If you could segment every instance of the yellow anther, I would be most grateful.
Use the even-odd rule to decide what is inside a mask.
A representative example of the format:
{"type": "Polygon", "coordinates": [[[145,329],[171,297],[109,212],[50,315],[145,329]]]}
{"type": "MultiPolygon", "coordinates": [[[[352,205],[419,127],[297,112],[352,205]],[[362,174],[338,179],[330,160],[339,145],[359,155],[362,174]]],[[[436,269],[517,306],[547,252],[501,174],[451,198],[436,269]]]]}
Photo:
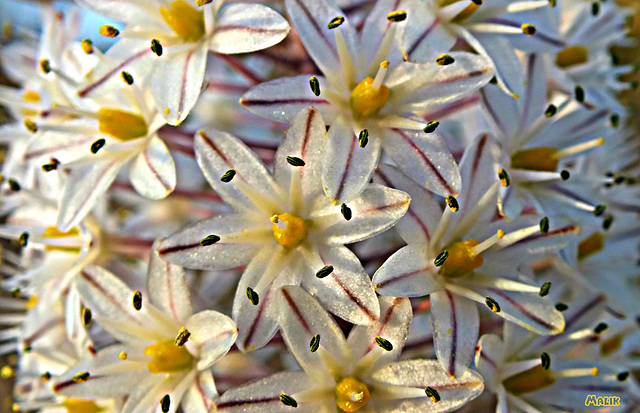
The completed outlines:
{"type": "Polygon", "coordinates": [[[562,50],[556,54],[556,64],[558,67],[565,68],[586,63],[588,60],[588,50],[584,46],[576,45],[574,46],[570,46],[562,50]]]}
{"type": "Polygon", "coordinates": [[[590,374],[595,377],[596,376],[599,374],[599,369],[596,367],[594,367],[590,369],[590,374]]]}
{"type": "Polygon", "coordinates": [[[148,126],[144,118],[137,114],[116,109],[102,108],[98,112],[99,130],[103,133],[107,134],[124,141],[143,137],[148,134],[148,126]]]}
{"type": "Polygon", "coordinates": [[[101,36],[114,38],[118,36],[120,32],[119,31],[118,29],[112,26],[108,25],[104,25],[100,27],[99,32],[101,36]]]}
{"type": "Polygon", "coordinates": [[[390,61],[388,60],[383,60],[385,61],[381,62],[380,67],[384,69],[388,69],[390,65],[390,61]]]}
{"type": "Polygon", "coordinates": [[[176,0],[171,2],[169,8],[161,7],[160,12],[166,24],[183,40],[187,42],[194,42],[199,40],[204,36],[205,30],[205,26],[203,12],[196,9],[186,1],[182,0],[176,0]]]}
{"type": "Polygon", "coordinates": [[[0,378],[5,379],[13,378],[15,376],[15,372],[13,368],[9,366],[3,366],[0,370],[0,378]]]}
{"type": "MultiPolygon", "coordinates": [[[[352,91],[350,97],[350,104],[355,117],[362,118],[367,118],[376,114],[386,103],[389,97],[390,91],[388,87],[382,84],[379,88],[374,88],[374,79],[370,77],[365,77],[352,91]]],[[[382,65],[381,68],[385,69],[382,65]]]]}
{"type": "Polygon", "coordinates": [[[591,235],[583,240],[578,244],[578,259],[583,259],[600,251],[604,248],[604,238],[600,232],[596,232],[591,235]]]}
{"type": "Polygon", "coordinates": [[[476,254],[473,249],[480,243],[474,239],[469,239],[469,240],[458,242],[450,246],[443,248],[449,251],[449,255],[447,259],[440,269],[440,273],[445,276],[454,278],[463,276],[482,266],[483,262],[483,258],[481,254],[476,254]]]}
{"type": "Polygon", "coordinates": [[[304,219],[298,216],[288,213],[279,215],[275,215],[270,218],[272,225],[273,234],[277,242],[281,245],[287,248],[296,248],[301,242],[305,240],[308,234],[308,230],[307,225],[304,219]]]}
{"type": "Polygon", "coordinates": [[[34,294],[27,300],[26,305],[26,310],[31,310],[34,308],[35,308],[39,301],[39,297],[38,294],[34,294]]]}
{"type": "Polygon", "coordinates": [[[499,229],[497,232],[497,235],[499,239],[502,239],[505,235],[506,234],[504,230],[499,229]]]}
{"type": "Polygon", "coordinates": [[[348,412],[353,412],[357,411],[366,405],[370,398],[369,390],[366,384],[353,377],[349,376],[344,378],[335,386],[336,405],[343,411],[348,412]]]}
{"type": "Polygon", "coordinates": [[[182,371],[192,367],[194,359],[190,352],[184,347],[179,347],[175,345],[174,339],[168,339],[151,345],[145,348],[144,354],[151,357],[152,361],[147,362],[148,370],[152,373],[169,373],[182,371]]]}
{"type": "Polygon", "coordinates": [[[128,354],[124,351],[123,351],[119,353],[118,357],[119,359],[124,361],[125,360],[128,358],[128,354]]]}
{"type": "Polygon", "coordinates": [[[540,363],[530,369],[523,371],[504,380],[503,385],[508,392],[514,395],[518,395],[535,391],[551,386],[555,383],[555,379],[551,370],[544,369],[540,363]]]}
{"type": "Polygon", "coordinates": [[[97,405],[93,400],[89,400],[75,399],[67,398],[62,402],[62,406],[66,409],[67,413],[98,413],[104,411],[105,409],[97,405]]]}
{"type": "Polygon", "coordinates": [[[41,99],[41,95],[38,91],[28,90],[23,93],[23,98],[26,102],[35,103],[39,103],[41,99]]]}
{"type": "Polygon", "coordinates": [[[552,172],[556,171],[558,164],[560,158],[557,155],[559,151],[557,149],[549,147],[535,147],[537,148],[526,149],[515,152],[511,157],[511,167],[515,169],[522,169],[540,171],[552,172]]]}
{"type": "Polygon", "coordinates": [[[607,356],[613,353],[621,347],[623,339],[623,334],[618,334],[602,342],[600,346],[600,354],[603,356],[607,356]]]}
{"type": "Polygon", "coordinates": [[[92,54],[94,51],[93,45],[91,40],[87,39],[83,39],[81,42],[81,46],[85,54],[92,54]]]}

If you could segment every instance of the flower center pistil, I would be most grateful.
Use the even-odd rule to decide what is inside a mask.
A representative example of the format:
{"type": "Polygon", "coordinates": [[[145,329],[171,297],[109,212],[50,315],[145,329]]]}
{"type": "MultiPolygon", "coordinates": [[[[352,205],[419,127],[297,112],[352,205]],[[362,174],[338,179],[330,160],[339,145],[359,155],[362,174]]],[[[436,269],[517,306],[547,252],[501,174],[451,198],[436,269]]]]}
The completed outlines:
{"type": "Polygon", "coordinates": [[[515,169],[521,169],[546,172],[553,172],[557,170],[558,164],[561,159],[581,153],[599,146],[603,145],[604,139],[600,137],[586,142],[562,149],[558,149],[550,147],[536,147],[528,149],[519,150],[512,154],[511,159],[511,167],[515,169]]]}
{"type": "Polygon", "coordinates": [[[205,30],[205,26],[203,12],[196,9],[186,1],[182,0],[176,0],[171,2],[168,8],[161,7],[160,12],[165,22],[180,38],[186,42],[195,42],[199,40],[204,36],[205,30]]]}
{"type": "Polygon", "coordinates": [[[578,244],[578,259],[581,260],[600,251],[604,248],[604,238],[600,232],[596,232],[591,235],[583,240],[578,244]]]}
{"type": "Polygon", "coordinates": [[[588,50],[583,46],[578,45],[574,45],[561,50],[556,55],[556,64],[558,67],[565,68],[586,63],[588,60],[588,50]]]}
{"type": "Polygon", "coordinates": [[[94,401],[90,400],[77,399],[67,398],[62,402],[62,406],[66,409],[67,413],[98,413],[103,411],[104,409],[96,404],[94,401]]]}
{"type": "Polygon", "coordinates": [[[308,230],[307,225],[304,219],[296,215],[288,213],[271,216],[272,228],[274,237],[279,244],[287,248],[294,248],[304,241],[308,235],[308,230]]]}
{"type": "Polygon", "coordinates": [[[144,118],[138,114],[117,109],[101,108],[97,114],[100,132],[110,135],[120,140],[125,141],[146,136],[148,133],[148,126],[144,118]]]}
{"type": "Polygon", "coordinates": [[[503,382],[505,389],[510,393],[516,395],[527,393],[539,390],[552,385],[555,383],[555,378],[551,370],[544,369],[539,363],[538,365],[507,378],[503,382]]]}
{"type": "Polygon", "coordinates": [[[483,265],[483,258],[481,254],[477,252],[474,247],[478,246],[479,242],[474,239],[469,239],[469,240],[458,242],[446,248],[449,253],[449,255],[445,262],[442,266],[440,272],[443,276],[454,278],[460,277],[467,274],[483,265]]]}
{"type": "Polygon", "coordinates": [[[386,103],[389,97],[390,91],[388,87],[383,84],[384,79],[388,70],[389,65],[389,61],[384,61],[380,64],[380,68],[375,78],[367,77],[362,80],[352,91],[350,95],[350,105],[355,118],[368,118],[376,114],[386,103]]]}
{"type": "Polygon", "coordinates": [[[192,367],[194,359],[190,352],[183,346],[177,346],[174,339],[169,339],[150,345],[144,349],[144,355],[149,356],[153,359],[147,363],[148,369],[151,373],[171,373],[183,371],[192,367]]]}
{"type": "Polygon", "coordinates": [[[349,376],[342,379],[335,387],[336,403],[341,410],[347,412],[353,412],[357,411],[366,405],[370,398],[369,390],[365,383],[362,382],[353,377],[349,376]]]}

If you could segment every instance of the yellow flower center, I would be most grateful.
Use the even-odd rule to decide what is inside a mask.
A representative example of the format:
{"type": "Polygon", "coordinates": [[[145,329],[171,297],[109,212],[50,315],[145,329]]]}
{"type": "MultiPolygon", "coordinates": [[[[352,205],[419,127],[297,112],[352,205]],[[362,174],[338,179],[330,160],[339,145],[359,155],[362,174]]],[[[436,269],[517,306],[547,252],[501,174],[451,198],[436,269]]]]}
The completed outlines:
{"type": "MultiPolygon", "coordinates": [[[[23,98],[25,102],[35,104],[40,103],[41,97],[40,93],[36,91],[30,90],[26,90],[23,94],[23,98]]],[[[27,117],[35,117],[39,115],[38,110],[26,108],[22,109],[22,114],[27,117]]]]}
{"type": "Polygon", "coordinates": [[[588,50],[583,46],[577,45],[575,46],[570,46],[562,50],[556,54],[556,64],[558,67],[565,68],[586,63],[588,60],[588,50]]]}
{"type": "Polygon", "coordinates": [[[151,345],[145,348],[144,354],[151,357],[153,360],[148,362],[148,370],[152,373],[171,373],[183,371],[192,367],[194,359],[190,352],[183,346],[177,346],[174,339],[168,339],[151,345]]]}
{"type": "Polygon", "coordinates": [[[301,242],[305,240],[308,234],[308,230],[307,225],[304,219],[298,216],[288,213],[279,215],[275,215],[271,218],[273,234],[277,242],[281,245],[288,248],[296,248],[301,242]]]}
{"type": "MultiPolygon", "coordinates": [[[[42,237],[49,238],[62,238],[75,237],[79,236],[79,230],[75,227],[66,232],[59,231],[55,226],[48,226],[45,230],[42,237]]],[[[45,245],[44,248],[45,251],[54,251],[79,254],[82,247],[70,246],[45,245]]]]}
{"type": "Polygon", "coordinates": [[[467,19],[472,15],[474,14],[476,10],[480,7],[479,5],[472,1],[471,1],[466,7],[450,20],[453,23],[459,24],[461,23],[467,19]]]}
{"type": "Polygon", "coordinates": [[[348,376],[342,379],[335,387],[336,403],[341,410],[347,412],[353,412],[357,411],[366,405],[370,398],[369,390],[365,383],[362,382],[353,377],[348,376]]]}
{"type": "Polygon", "coordinates": [[[445,248],[449,253],[449,255],[441,268],[440,273],[447,277],[455,278],[463,276],[482,266],[483,262],[483,256],[474,252],[474,247],[480,243],[474,239],[469,239],[469,240],[458,242],[450,246],[445,248]]]}
{"type": "Polygon", "coordinates": [[[602,356],[607,356],[613,353],[621,347],[623,339],[623,334],[618,334],[602,342],[600,348],[600,352],[602,356]]]}
{"type": "Polygon", "coordinates": [[[90,400],[77,399],[67,398],[62,402],[62,406],[66,409],[67,413],[98,413],[103,411],[104,409],[96,404],[94,401],[90,400]]]}
{"type": "Polygon", "coordinates": [[[526,149],[515,152],[511,157],[511,167],[515,169],[525,169],[530,170],[552,172],[556,171],[560,157],[558,155],[559,150],[549,147],[535,147],[537,148],[526,149]]]}
{"type": "Polygon", "coordinates": [[[583,240],[578,244],[578,259],[583,259],[600,251],[604,248],[604,238],[600,232],[596,232],[591,235],[583,240]]]}
{"type": "Polygon", "coordinates": [[[35,308],[39,301],[39,296],[38,294],[34,294],[27,300],[26,305],[26,310],[28,311],[33,309],[34,308],[35,308]]]}
{"type": "Polygon", "coordinates": [[[169,8],[161,7],[160,12],[165,22],[180,38],[186,42],[194,42],[199,40],[204,36],[205,30],[205,26],[203,12],[198,10],[192,6],[187,1],[181,0],[171,1],[169,8]]]}
{"type": "Polygon", "coordinates": [[[551,370],[544,369],[541,364],[536,365],[536,366],[507,378],[503,382],[505,389],[510,393],[514,395],[518,395],[531,392],[536,391],[554,384],[555,380],[551,370]]]}
{"type": "Polygon", "coordinates": [[[386,103],[389,97],[390,91],[388,87],[383,84],[376,88],[374,84],[374,79],[370,77],[365,77],[352,91],[350,97],[350,105],[355,117],[360,118],[368,118],[376,114],[386,103]]]}
{"type": "Polygon", "coordinates": [[[144,118],[137,114],[116,109],[102,108],[98,112],[99,130],[103,133],[107,134],[124,141],[146,136],[148,133],[148,126],[144,118]]]}

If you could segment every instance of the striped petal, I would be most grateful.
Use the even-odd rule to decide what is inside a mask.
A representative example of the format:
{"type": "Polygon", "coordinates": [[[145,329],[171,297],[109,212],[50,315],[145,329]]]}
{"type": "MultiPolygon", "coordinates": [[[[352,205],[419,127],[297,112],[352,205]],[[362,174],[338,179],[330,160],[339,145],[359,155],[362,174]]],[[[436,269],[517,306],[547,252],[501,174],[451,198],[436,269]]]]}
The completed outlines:
{"type": "Polygon", "coordinates": [[[156,105],[168,124],[173,125],[178,125],[185,119],[195,104],[201,92],[208,52],[207,47],[199,47],[188,50],[174,53],[164,53],[162,63],[158,62],[155,67],[150,80],[149,86],[156,105]]]}
{"type": "Polygon", "coordinates": [[[412,199],[406,214],[398,222],[395,227],[407,244],[428,244],[437,227],[442,214],[442,208],[433,198],[431,193],[423,186],[410,179],[396,167],[388,164],[380,164],[374,174],[374,182],[406,192],[412,199]]]}
{"type": "Polygon", "coordinates": [[[422,244],[404,246],[388,258],[375,273],[373,277],[373,282],[376,288],[376,292],[382,295],[405,297],[418,297],[430,294],[440,290],[444,287],[435,275],[438,269],[434,266],[433,261],[427,261],[426,256],[426,245],[422,244]]]}
{"type": "Polygon", "coordinates": [[[434,61],[439,54],[449,51],[454,45],[456,41],[456,36],[448,31],[444,26],[439,18],[433,14],[429,7],[425,7],[425,3],[420,0],[407,0],[407,7],[411,12],[408,17],[402,40],[402,45],[405,52],[411,62],[419,62],[434,61]]]}
{"type": "Polygon", "coordinates": [[[504,343],[501,338],[493,334],[486,334],[481,337],[475,350],[475,364],[476,368],[483,378],[488,389],[495,393],[501,384],[500,381],[501,369],[504,361],[505,353],[504,343]]]}
{"type": "Polygon", "coordinates": [[[376,347],[375,338],[379,336],[389,341],[393,346],[392,351],[385,351],[377,360],[372,369],[394,361],[399,357],[406,342],[411,324],[412,316],[412,310],[410,301],[406,298],[384,297],[380,297],[380,317],[376,322],[368,326],[355,326],[349,334],[347,342],[353,354],[355,360],[359,360],[376,347]]]}
{"type": "Polygon", "coordinates": [[[457,196],[461,188],[461,179],[457,164],[441,138],[436,134],[425,134],[421,131],[412,131],[394,128],[385,130],[383,134],[383,147],[386,153],[398,166],[408,176],[419,184],[424,185],[431,191],[437,194],[445,196],[449,195],[457,196]]]}
{"type": "MultiPolygon", "coordinates": [[[[379,369],[372,374],[372,379],[386,386],[383,390],[395,393],[396,397],[390,396],[391,400],[376,400],[376,406],[380,411],[401,412],[443,412],[455,410],[481,394],[484,388],[482,377],[477,373],[467,368],[463,369],[456,378],[450,377],[442,368],[436,360],[408,360],[388,364],[379,369]],[[417,397],[428,386],[436,390],[441,395],[441,399],[436,405],[425,396],[417,397]],[[403,398],[403,392],[407,395],[403,398]]],[[[376,388],[383,387],[376,384],[376,388]]]]}
{"type": "Polygon", "coordinates": [[[358,137],[344,119],[340,119],[333,123],[329,131],[322,176],[322,182],[326,194],[336,205],[353,200],[365,189],[378,162],[380,154],[380,137],[370,135],[368,146],[360,148],[358,137]]]}
{"type": "Polygon", "coordinates": [[[79,0],[77,2],[101,15],[106,16],[119,21],[126,22],[139,19],[140,17],[148,14],[148,10],[143,6],[143,2],[138,1],[108,0],[79,0]]]}
{"type": "Polygon", "coordinates": [[[191,316],[193,311],[189,291],[185,279],[185,274],[182,267],[163,261],[158,253],[158,248],[162,240],[161,238],[153,244],[147,276],[147,290],[150,302],[157,307],[161,309],[172,319],[178,324],[182,324],[185,320],[191,316]]]}
{"type": "Polygon", "coordinates": [[[479,329],[479,319],[477,307],[474,302],[459,296],[446,289],[431,294],[431,312],[433,323],[434,340],[437,359],[450,377],[456,377],[465,371],[473,358],[475,346],[477,342],[479,329]]]}
{"type": "Polygon", "coordinates": [[[524,130],[541,116],[546,107],[547,101],[547,87],[546,83],[547,77],[543,57],[539,55],[532,54],[526,56],[524,65],[525,75],[525,89],[522,98],[522,112],[521,129],[524,130]]]}
{"type": "Polygon", "coordinates": [[[215,29],[208,47],[215,52],[227,54],[245,53],[267,48],[276,44],[283,40],[290,30],[289,24],[282,16],[270,8],[262,5],[246,3],[242,4],[230,4],[223,8],[217,15],[215,29]]]}
{"type": "MultiPolygon", "coordinates": [[[[481,104],[486,118],[493,127],[499,140],[508,148],[512,139],[520,127],[523,127],[522,122],[521,115],[518,109],[518,104],[514,102],[512,97],[508,96],[498,85],[488,84],[480,90],[481,104]]],[[[522,99],[527,99],[529,95],[525,95],[522,99]]],[[[536,112],[539,118],[542,112],[536,112]]]]}
{"type": "Polygon", "coordinates": [[[274,179],[282,188],[289,188],[292,182],[292,174],[299,174],[299,185],[307,204],[322,192],[321,181],[321,174],[326,132],[325,124],[320,113],[317,109],[310,107],[302,111],[294,118],[290,127],[287,131],[284,139],[279,146],[276,154],[274,172],[274,179]],[[286,160],[287,155],[301,158],[306,164],[301,167],[292,167],[286,160]]]}
{"type": "Polygon", "coordinates": [[[344,366],[352,357],[351,352],[339,327],[334,320],[315,299],[301,288],[294,286],[284,286],[278,293],[278,310],[277,317],[283,337],[290,351],[304,370],[312,377],[327,370],[324,362],[325,356],[331,356],[334,361],[344,366]],[[320,334],[320,347],[318,351],[312,353],[309,349],[310,339],[316,335],[320,334]]]}
{"type": "MultiPolygon", "coordinates": [[[[285,197],[283,191],[276,183],[263,164],[253,152],[236,137],[228,133],[213,130],[209,131],[200,130],[196,136],[195,143],[196,157],[201,168],[212,188],[222,197],[224,201],[235,209],[254,212],[258,206],[267,208],[273,205],[281,206],[285,197]],[[227,183],[220,181],[220,177],[229,170],[234,170],[236,174],[232,181],[227,183]]],[[[281,211],[277,210],[271,212],[268,216],[281,211]]]]}
{"type": "Polygon", "coordinates": [[[129,176],[132,184],[136,191],[145,197],[151,199],[156,200],[164,198],[170,194],[175,188],[176,184],[176,171],[173,159],[165,143],[156,135],[153,135],[149,140],[145,148],[132,162],[129,176]]]}
{"type": "MultiPolygon", "coordinates": [[[[183,228],[161,242],[158,247],[158,254],[162,259],[187,268],[202,269],[215,269],[219,270],[232,268],[244,265],[249,262],[262,246],[260,242],[256,242],[249,239],[237,242],[234,238],[241,236],[243,231],[255,229],[255,223],[241,215],[229,214],[209,218],[183,228]],[[199,242],[209,235],[216,235],[222,239],[211,245],[203,245],[199,242]]],[[[271,231],[266,227],[265,232],[271,231]]]]}
{"type": "Polygon", "coordinates": [[[182,403],[182,407],[184,411],[198,413],[209,413],[213,406],[213,399],[216,399],[217,393],[211,371],[207,370],[208,371],[199,372],[196,376],[194,382],[185,394],[182,403]]]}
{"type": "Polygon", "coordinates": [[[186,322],[184,327],[191,333],[189,341],[193,343],[198,356],[196,367],[199,370],[204,370],[209,368],[219,359],[227,353],[237,338],[238,332],[235,322],[229,317],[221,313],[209,310],[205,310],[191,316],[186,322]]]}
{"type": "Polygon", "coordinates": [[[374,290],[372,282],[354,253],[344,246],[321,246],[318,251],[322,261],[323,266],[330,265],[334,267],[333,272],[328,276],[320,279],[315,276],[315,272],[321,268],[313,268],[303,279],[303,285],[307,291],[314,295],[327,310],[341,318],[354,324],[369,325],[378,319],[380,312],[379,303],[374,290]]]}
{"type": "Polygon", "coordinates": [[[341,206],[334,206],[328,203],[321,210],[314,210],[313,214],[336,223],[316,234],[317,238],[328,244],[349,244],[372,237],[392,227],[406,212],[411,201],[408,195],[401,191],[389,188],[376,184],[369,184],[359,197],[347,204],[352,213],[352,218],[348,221],[341,215],[341,206]]]}
{"type": "Polygon", "coordinates": [[[299,76],[279,78],[268,82],[264,82],[252,88],[240,98],[240,104],[253,113],[277,121],[289,123],[296,114],[310,106],[316,107],[323,115],[328,122],[335,118],[335,110],[329,101],[324,98],[322,92],[325,88],[325,78],[321,76],[316,76],[319,82],[321,92],[320,96],[315,96],[309,85],[310,75],[299,75],[299,76]]]}

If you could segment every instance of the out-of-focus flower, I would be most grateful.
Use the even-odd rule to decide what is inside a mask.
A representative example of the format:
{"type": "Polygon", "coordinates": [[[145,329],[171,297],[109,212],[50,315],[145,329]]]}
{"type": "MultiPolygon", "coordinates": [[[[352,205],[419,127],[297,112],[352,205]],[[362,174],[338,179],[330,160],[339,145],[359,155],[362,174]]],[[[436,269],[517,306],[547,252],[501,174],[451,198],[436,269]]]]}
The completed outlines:
{"type": "Polygon", "coordinates": [[[155,411],[159,406],[163,412],[175,412],[180,405],[188,412],[208,412],[217,393],[211,372],[211,366],[229,351],[237,336],[236,324],[228,317],[215,311],[206,310],[193,315],[188,291],[181,268],[161,261],[154,249],[147,276],[147,296],[143,297],[140,291],[133,291],[114,275],[101,267],[88,267],[82,272],[78,287],[83,302],[91,311],[97,323],[120,342],[100,350],[94,358],[73,367],[56,382],[53,388],[56,393],[73,398],[118,398],[128,396],[121,412],[155,411]]]}
{"type": "Polygon", "coordinates": [[[278,320],[287,346],[302,368],[302,372],[283,372],[228,391],[217,401],[217,410],[223,412],[284,411],[292,407],[298,407],[305,411],[368,411],[439,412],[452,411],[480,394],[483,389],[482,377],[466,368],[457,379],[449,377],[435,360],[414,360],[396,361],[405,343],[411,321],[412,310],[408,299],[385,297],[380,299],[381,318],[372,325],[355,327],[346,340],[335,322],[316,300],[299,287],[285,286],[277,293],[279,302],[278,320]]]}
{"type": "Polygon", "coordinates": [[[391,227],[406,212],[410,199],[404,192],[372,184],[350,203],[335,207],[325,196],[320,182],[321,168],[326,130],[319,111],[313,107],[301,112],[294,120],[278,150],[273,176],[269,174],[263,164],[237,138],[225,133],[200,131],[196,137],[196,151],[199,164],[212,187],[236,212],[201,221],[179,231],[160,244],[159,254],[166,260],[189,268],[208,269],[225,269],[247,265],[239,284],[234,303],[233,314],[240,331],[238,346],[246,350],[263,347],[277,331],[275,293],[281,285],[301,284],[318,298],[328,310],[348,321],[358,324],[371,324],[379,317],[379,308],[373,286],[357,257],[343,245],[371,237],[391,227]]]}
{"type": "Polygon", "coordinates": [[[457,166],[440,136],[423,132],[428,123],[414,115],[432,107],[456,100],[470,94],[488,82],[493,75],[490,61],[482,56],[461,52],[453,52],[434,62],[415,64],[402,61],[395,38],[397,20],[393,13],[407,14],[403,11],[389,12],[390,2],[380,2],[369,15],[360,33],[356,33],[356,28],[344,17],[344,13],[329,1],[287,0],[285,4],[295,27],[309,54],[324,75],[312,77],[314,85],[310,89],[309,76],[303,75],[266,82],[254,87],[242,97],[241,104],[252,112],[280,121],[288,121],[303,108],[312,104],[321,111],[326,122],[331,125],[323,167],[322,180],[327,196],[337,204],[351,201],[365,188],[378,161],[382,149],[413,179],[438,194],[457,196],[460,190],[460,181],[457,166]]]}
{"type": "Polygon", "coordinates": [[[79,91],[79,95],[85,97],[116,83],[123,69],[141,81],[148,77],[148,86],[161,113],[169,124],[176,125],[184,120],[196,102],[203,84],[206,63],[210,52],[225,54],[245,53],[269,47],[281,41],[291,29],[285,19],[273,10],[260,4],[242,3],[229,4],[222,8],[223,0],[204,2],[198,9],[184,0],[158,2],[154,0],[135,1],[131,0],[115,3],[106,3],[100,0],[81,0],[80,2],[100,13],[126,23],[126,28],[121,32],[111,27],[102,27],[100,32],[121,38],[106,54],[109,61],[102,64],[92,71],[85,86],[79,91]]]}

